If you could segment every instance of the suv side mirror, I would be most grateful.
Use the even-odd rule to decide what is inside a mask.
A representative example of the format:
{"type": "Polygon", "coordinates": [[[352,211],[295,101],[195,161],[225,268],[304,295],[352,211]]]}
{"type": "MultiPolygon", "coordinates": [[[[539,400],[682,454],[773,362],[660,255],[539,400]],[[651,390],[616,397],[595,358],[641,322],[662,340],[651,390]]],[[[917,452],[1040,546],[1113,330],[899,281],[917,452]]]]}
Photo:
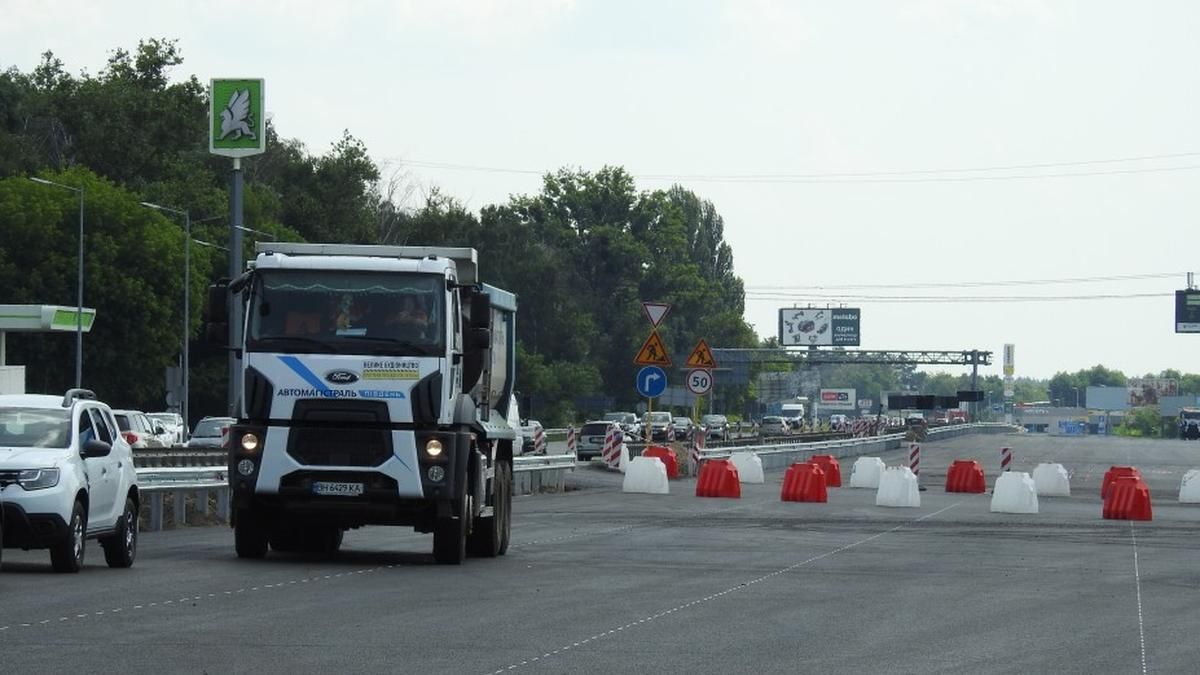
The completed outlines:
{"type": "Polygon", "coordinates": [[[154,428],[154,433],[157,435],[162,435],[166,433],[165,429],[160,425],[156,425],[154,428]]]}
{"type": "Polygon", "coordinates": [[[82,449],[82,454],[84,458],[93,458],[104,457],[110,454],[111,450],[111,445],[103,441],[96,439],[91,439],[86,441],[82,449]]]}

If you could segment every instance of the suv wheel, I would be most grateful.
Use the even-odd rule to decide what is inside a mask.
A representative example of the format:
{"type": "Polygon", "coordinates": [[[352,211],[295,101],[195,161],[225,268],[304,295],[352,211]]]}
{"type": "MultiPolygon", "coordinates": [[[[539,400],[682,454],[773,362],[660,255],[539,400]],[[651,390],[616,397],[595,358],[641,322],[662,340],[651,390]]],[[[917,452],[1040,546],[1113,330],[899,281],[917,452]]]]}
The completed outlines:
{"type": "Polygon", "coordinates": [[[117,528],[112,536],[100,539],[100,543],[103,549],[106,562],[112,568],[130,568],[135,560],[139,529],[138,512],[137,506],[132,498],[127,497],[122,515],[118,522],[117,528]]]}
{"type": "Polygon", "coordinates": [[[85,550],[85,533],[86,513],[81,502],[75,501],[66,536],[61,540],[50,547],[51,562],[54,571],[60,573],[76,573],[82,568],[85,550]]]}

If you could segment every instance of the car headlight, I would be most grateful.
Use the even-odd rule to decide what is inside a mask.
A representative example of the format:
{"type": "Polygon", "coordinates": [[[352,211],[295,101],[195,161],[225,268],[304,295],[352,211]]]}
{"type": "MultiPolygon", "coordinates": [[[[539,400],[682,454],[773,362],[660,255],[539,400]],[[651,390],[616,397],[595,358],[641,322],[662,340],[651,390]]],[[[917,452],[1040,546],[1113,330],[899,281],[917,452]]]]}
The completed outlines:
{"type": "Polygon", "coordinates": [[[18,483],[24,490],[34,490],[52,488],[58,484],[61,471],[57,468],[42,468],[40,469],[29,469],[20,471],[17,478],[18,483]]]}
{"type": "Polygon", "coordinates": [[[425,447],[426,453],[431,457],[437,457],[441,455],[443,451],[443,446],[440,440],[435,438],[428,441],[425,447]]]}

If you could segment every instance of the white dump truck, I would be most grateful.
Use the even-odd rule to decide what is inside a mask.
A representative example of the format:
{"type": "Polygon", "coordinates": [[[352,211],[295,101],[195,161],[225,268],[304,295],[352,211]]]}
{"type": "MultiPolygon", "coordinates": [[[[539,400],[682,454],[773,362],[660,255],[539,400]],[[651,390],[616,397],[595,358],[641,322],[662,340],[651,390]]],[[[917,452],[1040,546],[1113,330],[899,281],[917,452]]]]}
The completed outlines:
{"type": "Polygon", "coordinates": [[[259,558],[269,550],[336,553],[346,529],[369,525],[401,525],[432,533],[436,562],[459,565],[467,555],[500,556],[508,548],[511,523],[512,460],[518,431],[508,422],[515,375],[515,295],[480,283],[475,249],[270,242],[257,244],[256,257],[242,276],[210,289],[207,334],[216,341],[226,334],[229,302],[241,302],[245,316],[240,344],[230,345],[240,359],[241,392],[235,421],[227,437],[236,551],[240,558],[259,558]]]}

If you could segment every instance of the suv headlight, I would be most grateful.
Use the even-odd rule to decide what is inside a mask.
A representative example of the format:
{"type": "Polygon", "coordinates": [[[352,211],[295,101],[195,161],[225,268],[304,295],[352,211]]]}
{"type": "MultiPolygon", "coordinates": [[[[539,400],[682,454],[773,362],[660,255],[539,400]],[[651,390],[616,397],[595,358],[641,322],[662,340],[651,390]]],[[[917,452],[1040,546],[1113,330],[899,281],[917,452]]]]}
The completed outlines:
{"type": "Polygon", "coordinates": [[[42,468],[40,469],[29,469],[20,471],[17,478],[17,482],[24,490],[34,490],[52,488],[58,484],[61,471],[57,468],[42,468]]]}

